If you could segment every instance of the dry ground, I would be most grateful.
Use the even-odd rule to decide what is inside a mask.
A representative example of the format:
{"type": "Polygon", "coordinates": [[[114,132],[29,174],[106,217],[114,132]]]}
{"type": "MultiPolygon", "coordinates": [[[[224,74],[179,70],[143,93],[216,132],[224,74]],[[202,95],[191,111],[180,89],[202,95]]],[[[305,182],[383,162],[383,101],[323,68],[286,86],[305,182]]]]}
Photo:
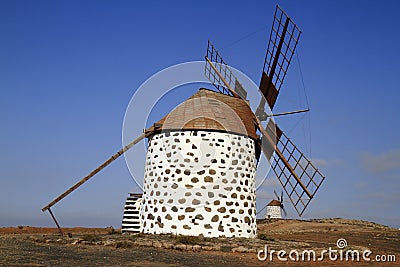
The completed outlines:
{"type": "Polygon", "coordinates": [[[142,235],[136,236],[122,235],[110,228],[76,228],[64,229],[65,233],[71,234],[61,237],[54,228],[19,227],[13,228],[0,228],[0,266],[7,266],[283,266],[400,266],[400,230],[369,222],[340,219],[302,220],[289,220],[259,221],[258,226],[258,232],[262,239],[249,240],[245,239],[218,239],[182,238],[171,236],[158,236],[142,235]],[[307,249],[313,249],[319,252],[330,247],[337,249],[336,242],[340,237],[347,240],[348,248],[361,251],[368,249],[374,253],[369,256],[374,261],[376,254],[387,255],[395,255],[397,261],[384,263],[373,261],[367,262],[362,260],[360,262],[332,261],[326,258],[323,262],[295,261],[281,262],[275,257],[273,261],[259,261],[255,252],[267,245],[269,249],[289,251],[293,249],[300,251],[307,249]],[[237,252],[239,247],[243,253],[237,252]]]}

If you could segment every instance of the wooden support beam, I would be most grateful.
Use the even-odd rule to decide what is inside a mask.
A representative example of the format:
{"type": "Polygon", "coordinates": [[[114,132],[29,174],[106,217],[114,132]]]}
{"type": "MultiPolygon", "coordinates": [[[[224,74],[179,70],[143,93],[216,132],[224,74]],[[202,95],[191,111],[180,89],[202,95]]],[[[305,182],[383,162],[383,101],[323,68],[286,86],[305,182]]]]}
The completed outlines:
{"type": "Polygon", "coordinates": [[[311,110],[307,108],[308,109],[299,110],[295,111],[285,112],[273,114],[267,114],[267,117],[274,117],[286,115],[301,113],[305,112],[309,112],[311,110]]]}
{"type": "Polygon", "coordinates": [[[55,223],[61,235],[62,237],[63,235],[63,233],[60,226],[57,221],[50,208],[47,209],[55,223]]]}
{"type": "Polygon", "coordinates": [[[56,198],[54,200],[44,207],[42,209],[43,212],[47,210],[49,210],[50,214],[52,214],[50,210],[48,209],[54,205],[65,197],[72,192],[99,172],[120,156],[134,145],[149,135],[149,132],[142,134],[126,146],[124,147],[112,156],[102,164],[82,179],[67,190],[56,198]]]}

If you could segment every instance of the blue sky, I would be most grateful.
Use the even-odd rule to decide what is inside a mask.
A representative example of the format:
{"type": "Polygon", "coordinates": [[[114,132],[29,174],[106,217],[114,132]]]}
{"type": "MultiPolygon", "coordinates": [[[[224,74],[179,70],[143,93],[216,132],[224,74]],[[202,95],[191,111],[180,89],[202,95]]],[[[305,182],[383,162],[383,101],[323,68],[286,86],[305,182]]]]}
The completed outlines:
{"type": "MultiPolygon", "coordinates": [[[[165,68],[178,63],[203,59],[208,38],[217,46],[228,63],[242,71],[258,83],[261,73],[273,13],[277,2],[291,16],[303,31],[298,49],[298,54],[293,61],[276,106],[276,111],[287,111],[307,106],[301,80],[303,76],[308,101],[311,111],[307,114],[281,118],[277,121],[289,135],[317,164],[327,178],[305,215],[305,218],[340,217],[370,220],[400,228],[400,152],[398,108],[400,93],[398,82],[400,71],[400,19],[398,15],[400,4],[396,1],[252,1],[245,2],[181,1],[34,1],[0,1],[0,117],[1,121],[0,142],[2,154],[0,164],[0,226],[21,225],[53,226],[51,219],[39,209],[121,148],[122,125],[126,108],[136,89],[152,75],[165,68]]],[[[129,191],[137,190],[122,157],[52,209],[63,226],[120,226],[124,200],[129,191]]],[[[281,190],[272,179],[259,195],[260,206],[272,195],[273,189],[281,190]]]]}

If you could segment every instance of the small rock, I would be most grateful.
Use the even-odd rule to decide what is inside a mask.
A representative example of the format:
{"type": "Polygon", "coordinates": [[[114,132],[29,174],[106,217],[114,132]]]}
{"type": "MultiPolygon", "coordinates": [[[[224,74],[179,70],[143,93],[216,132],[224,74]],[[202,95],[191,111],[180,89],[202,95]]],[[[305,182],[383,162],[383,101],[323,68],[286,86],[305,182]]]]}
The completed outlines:
{"type": "Polygon", "coordinates": [[[170,249],[173,247],[173,244],[167,242],[163,242],[162,245],[163,248],[170,249]]]}
{"type": "Polygon", "coordinates": [[[113,246],[114,245],[114,241],[112,240],[107,240],[103,242],[103,245],[106,246],[113,246]]]}
{"type": "Polygon", "coordinates": [[[221,246],[219,245],[211,245],[209,246],[205,246],[201,247],[204,249],[202,250],[213,251],[221,251],[221,246]]]}
{"type": "Polygon", "coordinates": [[[175,249],[180,250],[186,250],[187,248],[188,247],[184,244],[176,244],[174,247],[175,249]]]}
{"type": "Polygon", "coordinates": [[[211,246],[202,246],[202,249],[206,251],[212,251],[213,249],[213,247],[211,246]]]}
{"type": "Polygon", "coordinates": [[[193,251],[200,251],[201,250],[201,246],[199,245],[193,245],[192,248],[193,251]]]}
{"type": "Polygon", "coordinates": [[[154,241],[152,245],[153,247],[157,248],[161,248],[162,247],[162,243],[158,241],[154,241]]]}
{"type": "Polygon", "coordinates": [[[79,244],[79,240],[76,240],[72,242],[71,245],[74,245],[79,244]]]}
{"type": "Polygon", "coordinates": [[[250,250],[249,248],[247,252],[250,253],[257,253],[258,251],[254,248],[250,248],[250,250]]]}
{"type": "Polygon", "coordinates": [[[140,246],[144,246],[151,247],[153,242],[150,240],[144,240],[138,244],[142,245],[140,246]]]}
{"type": "Polygon", "coordinates": [[[248,250],[247,248],[243,246],[238,246],[240,247],[236,247],[232,248],[232,252],[236,252],[243,253],[247,252],[248,250]]]}

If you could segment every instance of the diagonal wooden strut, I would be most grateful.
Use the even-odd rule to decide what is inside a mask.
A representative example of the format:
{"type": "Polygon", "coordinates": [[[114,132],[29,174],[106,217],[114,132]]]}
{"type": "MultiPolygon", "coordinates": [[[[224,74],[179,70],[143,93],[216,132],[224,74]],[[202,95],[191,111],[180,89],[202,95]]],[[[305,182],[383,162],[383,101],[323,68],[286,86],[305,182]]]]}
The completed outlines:
{"type": "Polygon", "coordinates": [[[60,226],[52,212],[50,207],[47,209],[55,223],[61,235],[63,236],[63,233],[60,226]]]}
{"type": "MultiPolygon", "coordinates": [[[[286,167],[290,172],[305,192],[311,200],[313,196],[309,191],[295,172],[291,166],[277,146],[275,142],[270,138],[267,132],[263,127],[260,121],[256,116],[255,118],[259,129],[263,135],[274,149],[279,158],[280,158],[286,167]]],[[[232,94],[237,95],[232,88],[226,81],[223,77],[222,75],[213,64],[207,57],[205,57],[207,61],[216,73],[221,79],[224,83],[226,87],[232,94]]]]}
{"type": "Polygon", "coordinates": [[[311,110],[308,108],[306,109],[298,110],[294,111],[286,112],[271,114],[267,114],[267,117],[274,117],[286,115],[296,114],[301,113],[308,112],[311,110]]]}
{"type": "Polygon", "coordinates": [[[276,153],[285,166],[290,172],[302,188],[311,200],[313,197],[313,196],[309,191],[297,174],[295,172],[291,165],[289,163],[283,155],[279,148],[278,148],[276,144],[271,138],[263,127],[259,119],[256,116],[256,120],[260,130],[264,137],[266,137],[271,146],[273,147],[276,153]]]}
{"type": "Polygon", "coordinates": [[[56,198],[54,200],[44,207],[42,209],[43,212],[47,210],[49,210],[50,214],[52,215],[53,219],[55,219],[50,210],[50,206],[51,207],[75,190],[80,186],[91,178],[107,166],[116,159],[121,156],[121,155],[148,135],[148,134],[143,133],[138,137],[126,146],[124,147],[112,156],[102,164],[82,179],[63,193],[56,198]]]}

